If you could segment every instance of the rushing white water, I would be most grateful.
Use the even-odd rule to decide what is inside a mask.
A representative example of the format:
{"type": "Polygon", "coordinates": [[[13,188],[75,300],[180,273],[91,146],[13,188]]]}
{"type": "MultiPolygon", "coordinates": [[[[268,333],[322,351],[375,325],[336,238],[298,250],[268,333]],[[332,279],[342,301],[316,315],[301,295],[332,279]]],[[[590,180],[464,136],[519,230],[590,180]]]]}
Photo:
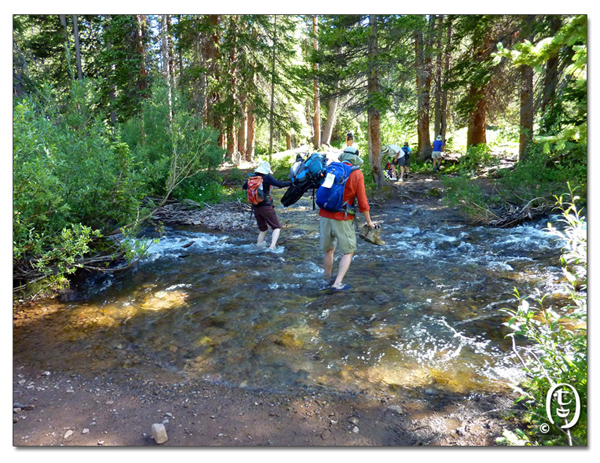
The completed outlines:
{"type": "Polygon", "coordinates": [[[103,315],[117,322],[120,328],[102,336],[103,343],[135,344],[135,356],[154,359],[139,366],[158,365],[192,378],[276,389],[298,385],[326,387],[335,389],[366,390],[391,387],[432,387],[463,392],[500,388],[517,381],[521,374],[502,324],[507,315],[500,309],[516,304],[512,292],[558,291],[560,243],[544,229],[544,222],[507,229],[493,229],[437,219],[434,211],[420,211],[411,206],[399,207],[382,213],[384,246],[378,247],[359,240],[357,252],[345,280],[352,288],[344,293],[323,290],[322,252],[318,237],[318,222],[313,208],[301,205],[291,209],[277,209],[284,226],[277,250],[260,249],[255,245],[256,233],[211,233],[191,229],[166,230],[166,235],[150,248],[148,256],[134,269],[87,281],[80,289],[86,296],[86,303],[69,305],[74,312],[95,306],[102,307],[103,315]]]}

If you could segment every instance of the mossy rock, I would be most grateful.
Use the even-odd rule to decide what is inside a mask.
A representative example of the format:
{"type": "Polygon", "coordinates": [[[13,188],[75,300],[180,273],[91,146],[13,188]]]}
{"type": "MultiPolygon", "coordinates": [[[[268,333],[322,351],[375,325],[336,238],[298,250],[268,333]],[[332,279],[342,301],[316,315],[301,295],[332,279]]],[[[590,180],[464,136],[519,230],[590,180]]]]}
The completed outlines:
{"type": "Polygon", "coordinates": [[[435,187],[434,188],[430,188],[428,191],[428,193],[430,196],[439,197],[441,196],[441,193],[439,189],[435,187]]]}

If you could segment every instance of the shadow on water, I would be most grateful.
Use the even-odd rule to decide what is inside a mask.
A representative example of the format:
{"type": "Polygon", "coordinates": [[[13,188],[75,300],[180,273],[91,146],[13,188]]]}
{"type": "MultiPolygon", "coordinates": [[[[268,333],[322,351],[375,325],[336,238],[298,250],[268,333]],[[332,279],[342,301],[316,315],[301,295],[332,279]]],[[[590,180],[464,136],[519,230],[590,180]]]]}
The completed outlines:
{"type": "Polygon", "coordinates": [[[521,374],[505,339],[504,314],[498,310],[515,304],[514,287],[527,294],[537,288],[553,291],[562,271],[556,266],[561,246],[543,230],[545,222],[508,230],[473,227],[441,217],[436,210],[407,205],[371,210],[374,220],[383,222],[386,246],[374,246],[359,240],[359,248],[345,281],[353,288],[341,293],[323,289],[322,253],[318,241],[318,217],[307,197],[289,209],[277,208],[284,227],[278,248],[272,252],[254,247],[256,232],[206,233],[193,228],[171,229],[141,264],[125,273],[90,278],[77,289],[86,296],[83,301],[67,303],[48,302],[47,317],[30,335],[36,337],[38,357],[31,345],[15,347],[16,351],[43,365],[97,371],[120,369],[141,375],[169,374],[185,379],[201,379],[235,386],[281,390],[302,386],[354,392],[406,389],[465,393],[503,390],[521,374]]]}

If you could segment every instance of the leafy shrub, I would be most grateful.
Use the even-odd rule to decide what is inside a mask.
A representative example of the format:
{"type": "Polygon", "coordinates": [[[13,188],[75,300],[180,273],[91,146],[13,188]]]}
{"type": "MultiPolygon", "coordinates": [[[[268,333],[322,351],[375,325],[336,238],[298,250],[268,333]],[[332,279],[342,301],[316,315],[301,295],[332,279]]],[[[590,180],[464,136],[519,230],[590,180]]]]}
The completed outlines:
{"type": "Polygon", "coordinates": [[[528,201],[537,197],[551,198],[560,194],[566,183],[577,185],[585,199],[587,188],[587,153],[586,144],[571,143],[567,145],[565,151],[548,155],[541,144],[534,144],[528,149],[526,158],[516,164],[512,170],[503,170],[497,171],[500,177],[499,184],[507,200],[513,202],[519,202],[528,201]]]}
{"type": "Polygon", "coordinates": [[[475,172],[482,168],[491,166],[497,161],[491,154],[491,150],[487,144],[482,143],[478,145],[469,147],[466,154],[460,160],[460,168],[462,171],[475,172]]]}
{"type": "Polygon", "coordinates": [[[127,146],[111,133],[99,119],[90,116],[95,92],[93,82],[74,83],[72,92],[66,100],[56,100],[50,89],[43,91],[38,98],[29,97],[15,102],[13,113],[14,147],[13,206],[13,251],[17,280],[29,274],[34,274],[40,288],[58,288],[65,285],[65,275],[73,273],[78,266],[77,260],[90,251],[89,244],[100,235],[134,219],[138,214],[141,198],[145,195],[144,180],[127,146]]]}
{"type": "Polygon", "coordinates": [[[562,197],[557,198],[563,213],[564,230],[560,231],[550,224],[548,228],[550,232],[565,242],[561,259],[564,274],[567,278],[566,286],[568,297],[568,303],[561,307],[546,306],[545,301],[546,296],[522,297],[515,291],[520,304],[517,309],[503,309],[512,317],[504,324],[514,330],[507,336],[513,339],[513,348],[528,375],[523,384],[523,395],[518,400],[523,402],[528,409],[533,438],[545,445],[587,445],[587,244],[585,219],[580,216],[575,205],[577,198],[570,193],[570,204],[566,205],[562,197]],[[552,386],[561,383],[569,384],[575,388],[581,400],[581,412],[579,420],[572,430],[563,431],[560,427],[563,423],[556,418],[553,426],[546,417],[546,394],[552,386]],[[517,347],[516,338],[524,338],[527,342],[526,347],[517,347]],[[549,425],[549,433],[540,433],[539,428],[542,424],[549,425]],[[538,306],[538,311],[528,302],[533,298],[538,306]]]}
{"type": "Polygon", "coordinates": [[[469,218],[474,223],[486,223],[491,217],[492,213],[489,209],[488,204],[490,200],[485,194],[483,190],[472,180],[470,175],[463,171],[459,175],[453,176],[442,176],[442,181],[445,187],[445,195],[443,199],[445,203],[454,206],[458,206],[469,218]]]}

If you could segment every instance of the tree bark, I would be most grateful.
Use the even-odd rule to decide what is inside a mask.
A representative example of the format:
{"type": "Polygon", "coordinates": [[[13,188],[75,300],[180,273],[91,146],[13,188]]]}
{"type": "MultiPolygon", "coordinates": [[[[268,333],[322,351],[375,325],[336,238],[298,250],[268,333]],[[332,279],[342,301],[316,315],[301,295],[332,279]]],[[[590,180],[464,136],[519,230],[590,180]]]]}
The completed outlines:
{"type": "Polygon", "coordinates": [[[163,78],[167,87],[168,95],[169,117],[170,124],[173,119],[172,100],[172,92],[169,61],[170,63],[169,54],[167,18],[168,15],[163,14],[161,17],[161,38],[162,46],[161,50],[162,52],[162,70],[163,78]]]}
{"type": "Polygon", "coordinates": [[[167,19],[167,25],[168,49],[168,60],[170,84],[171,94],[172,94],[176,87],[175,84],[175,73],[174,58],[173,35],[173,30],[171,18],[171,15],[166,15],[167,19]]]}
{"type": "Polygon", "coordinates": [[[442,29],[443,25],[443,15],[441,15],[437,18],[438,22],[437,33],[437,52],[435,73],[434,116],[434,136],[440,135],[442,130],[442,88],[441,90],[442,82],[442,64],[443,52],[442,41],[443,33],[442,29]]]}
{"type": "Polygon", "coordinates": [[[237,32],[236,27],[237,16],[230,17],[230,33],[232,37],[232,44],[229,57],[230,89],[231,94],[229,98],[231,102],[231,107],[229,110],[229,114],[226,119],[227,123],[227,153],[231,156],[233,160],[237,145],[236,137],[237,133],[234,129],[236,111],[235,106],[238,100],[237,93],[237,60],[236,37],[237,32]]]}
{"type": "Polygon", "coordinates": [[[417,128],[418,142],[417,151],[420,160],[428,159],[431,155],[432,149],[429,131],[429,101],[430,99],[429,90],[431,78],[427,68],[422,31],[415,31],[416,73],[416,80],[418,104],[417,109],[417,128]]]}
{"type": "MultiPolygon", "coordinates": [[[[316,75],[315,75],[313,83],[314,97],[314,109],[313,130],[314,136],[313,140],[315,150],[319,149],[321,142],[320,113],[319,83],[316,75]]],[[[312,29],[313,37],[313,48],[316,53],[318,49],[317,32],[317,15],[313,15],[313,25],[312,29]]],[[[315,62],[313,65],[313,69],[316,74],[319,65],[315,62]]]]}
{"type": "Polygon", "coordinates": [[[271,157],[273,153],[274,122],[274,98],[275,76],[276,49],[276,29],[277,15],[274,15],[273,30],[273,42],[272,59],[271,82],[271,92],[270,115],[270,139],[269,160],[271,163],[271,157]]]}
{"type": "Polygon", "coordinates": [[[251,101],[248,106],[247,117],[247,134],[246,157],[246,162],[253,162],[254,155],[255,133],[255,122],[254,105],[251,101]]]}
{"type": "Polygon", "coordinates": [[[137,31],[137,41],[136,39],[137,52],[140,57],[140,70],[138,86],[137,87],[139,91],[144,92],[148,87],[148,73],[146,67],[146,51],[144,44],[144,40],[146,33],[146,15],[136,15],[136,20],[138,24],[137,31]]]}
{"type": "MultiPolygon", "coordinates": [[[[541,108],[542,114],[549,109],[556,97],[556,90],[559,78],[559,62],[558,51],[555,51],[550,57],[546,63],[543,85],[543,91],[541,108]]],[[[553,16],[550,24],[552,36],[555,36],[562,26],[562,19],[558,16],[553,16]]],[[[543,133],[547,133],[550,128],[543,125],[540,128],[543,133]]]]}
{"type": "Polygon", "coordinates": [[[442,83],[442,91],[441,114],[440,134],[442,135],[442,140],[446,140],[447,124],[448,116],[447,118],[448,108],[448,90],[444,88],[445,85],[448,81],[448,76],[450,65],[452,33],[452,25],[450,20],[448,20],[446,38],[444,65],[442,83]]]}
{"type": "Polygon", "coordinates": [[[377,61],[378,57],[377,26],[377,15],[369,15],[369,25],[370,29],[368,45],[368,64],[369,68],[368,81],[368,126],[369,158],[373,174],[373,179],[377,188],[384,186],[384,178],[382,166],[381,156],[380,113],[377,107],[377,98],[379,95],[379,86],[378,65],[377,61]]]}
{"type": "MultiPolygon", "coordinates": [[[[219,52],[218,48],[220,41],[219,27],[220,21],[219,15],[208,15],[208,25],[212,32],[206,39],[203,49],[204,59],[207,69],[207,74],[213,76],[218,86],[220,79],[220,71],[218,65],[219,52]]],[[[214,108],[220,101],[220,94],[214,89],[209,89],[207,84],[206,116],[207,124],[216,129],[218,133],[218,137],[217,142],[218,146],[223,147],[224,137],[222,131],[222,123],[220,115],[215,113],[214,108]]]]}
{"type": "Polygon", "coordinates": [[[72,74],[71,68],[70,53],[70,48],[69,35],[67,23],[66,15],[63,14],[59,15],[59,16],[61,24],[64,28],[65,32],[65,61],[67,64],[67,70],[68,68],[70,74],[72,74]]]}
{"type": "Polygon", "coordinates": [[[73,15],[74,39],[76,55],[76,59],[77,75],[78,80],[83,80],[81,59],[80,44],[78,26],[78,15],[73,15]]]}
{"type": "Polygon", "coordinates": [[[534,71],[531,66],[521,65],[521,71],[520,114],[520,132],[519,157],[519,161],[522,161],[526,158],[528,145],[531,141],[533,136],[534,120],[534,94],[533,87],[534,71]]]}
{"type": "MultiPolygon", "coordinates": [[[[469,93],[470,99],[474,108],[470,114],[467,136],[467,149],[471,146],[475,146],[486,143],[487,103],[486,97],[487,89],[487,84],[481,85],[472,84],[469,93]]],[[[480,62],[484,61],[490,56],[491,50],[489,33],[484,38],[482,43],[479,47],[475,44],[474,60],[480,62]]]]}
{"type": "Polygon", "coordinates": [[[247,96],[242,92],[239,97],[240,108],[242,116],[241,117],[237,135],[237,149],[240,153],[240,157],[242,160],[246,160],[247,126],[247,96]]]}
{"type": "Polygon", "coordinates": [[[335,97],[328,101],[328,112],[327,119],[325,125],[323,129],[323,133],[322,144],[330,145],[331,141],[332,132],[335,125],[337,113],[337,109],[339,98],[335,97]]]}
{"type": "Polygon", "coordinates": [[[475,109],[470,113],[467,137],[467,148],[483,143],[486,144],[486,123],[487,103],[486,99],[485,88],[479,88],[472,84],[469,93],[471,101],[475,102],[475,109]]]}

